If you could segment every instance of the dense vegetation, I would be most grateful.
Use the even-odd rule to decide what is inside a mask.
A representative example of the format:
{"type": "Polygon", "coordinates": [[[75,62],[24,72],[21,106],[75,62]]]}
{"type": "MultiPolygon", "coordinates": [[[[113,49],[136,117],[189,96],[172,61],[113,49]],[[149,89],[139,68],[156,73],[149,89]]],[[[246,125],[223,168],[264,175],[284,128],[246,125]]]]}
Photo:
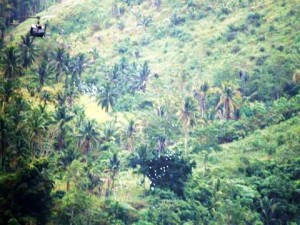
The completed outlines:
{"type": "Polygon", "coordinates": [[[162,225],[183,224],[268,224],[299,224],[300,198],[300,135],[300,88],[299,25],[300,5],[298,1],[280,1],[258,2],[249,0],[219,1],[197,0],[173,1],[120,0],[116,1],[76,0],[72,1],[0,1],[1,18],[0,91],[0,224],[20,225],[67,224],[85,225],[108,224],[162,225]],[[28,33],[28,20],[15,27],[14,21],[21,21],[44,9],[41,15],[55,14],[54,18],[48,21],[50,29],[45,39],[32,38],[28,33]]]}

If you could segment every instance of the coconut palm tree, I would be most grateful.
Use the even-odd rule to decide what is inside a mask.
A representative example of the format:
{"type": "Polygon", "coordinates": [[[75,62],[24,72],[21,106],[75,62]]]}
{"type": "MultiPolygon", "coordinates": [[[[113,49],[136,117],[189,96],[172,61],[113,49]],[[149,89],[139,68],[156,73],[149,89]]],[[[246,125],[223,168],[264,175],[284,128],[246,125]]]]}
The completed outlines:
{"type": "Polygon", "coordinates": [[[64,68],[66,65],[65,60],[66,62],[66,53],[65,49],[60,47],[59,49],[58,47],[52,55],[53,60],[55,69],[55,81],[58,82],[59,82],[61,75],[62,71],[63,71],[67,70],[64,68]]]}
{"type": "Polygon", "coordinates": [[[76,127],[80,127],[84,121],[84,120],[86,117],[84,108],[81,106],[75,105],[77,106],[74,106],[72,110],[73,110],[73,112],[75,115],[75,123],[76,127]]]}
{"type": "Polygon", "coordinates": [[[119,138],[119,134],[118,129],[115,125],[115,122],[111,122],[111,121],[105,124],[104,125],[102,130],[101,128],[101,140],[107,142],[114,142],[119,138]]]}
{"type": "Polygon", "coordinates": [[[183,102],[182,108],[181,109],[179,113],[180,118],[183,124],[183,127],[185,135],[184,145],[185,147],[185,155],[187,151],[187,146],[189,131],[191,126],[195,125],[196,121],[196,119],[195,115],[196,109],[193,99],[189,97],[187,97],[183,102]]]}
{"type": "Polygon", "coordinates": [[[239,75],[241,82],[241,92],[244,96],[245,95],[246,89],[246,84],[249,78],[248,74],[244,71],[240,71],[239,74],[239,75]]]}
{"type": "Polygon", "coordinates": [[[118,96],[115,89],[114,89],[109,82],[102,87],[100,88],[100,92],[97,98],[98,105],[101,105],[101,108],[105,110],[105,112],[108,112],[111,107],[111,110],[114,106],[118,96]]]}
{"type": "Polygon", "coordinates": [[[70,129],[71,128],[67,126],[66,123],[72,120],[74,116],[70,114],[69,114],[65,106],[61,106],[56,109],[56,111],[54,117],[55,122],[57,123],[58,131],[57,141],[58,145],[58,150],[62,150],[62,149],[64,146],[64,142],[66,134],[70,129]]]}
{"type": "Polygon", "coordinates": [[[32,110],[32,112],[29,117],[25,120],[25,124],[28,130],[29,136],[29,140],[32,152],[32,156],[35,157],[37,148],[41,145],[43,141],[44,135],[47,129],[47,122],[44,117],[40,110],[37,108],[36,108],[32,110]]]}
{"type": "Polygon", "coordinates": [[[145,61],[141,70],[138,74],[137,79],[135,86],[135,89],[139,90],[143,90],[141,91],[145,92],[148,79],[151,71],[150,70],[149,66],[148,61],[145,61]]]}
{"type": "Polygon", "coordinates": [[[208,82],[207,81],[203,82],[200,86],[200,92],[198,91],[195,92],[194,96],[198,102],[198,104],[200,108],[201,113],[201,117],[204,118],[206,109],[206,95],[210,87],[208,82]]]}
{"type": "Polygon", "coordinates": [[[37,57],[37,49],[34,45],[34,38],[29,35],[31,34],[27,33],[25,36],[21,36],[21,42],[19,46],[21,51],[21,55],[22,65],[24,68],[28,68],[29,67],[35,62],[35,58],[37,57]]]}
{"type": "Polygon", "coordinates": [[[111,188],[110,187],[110,192],[111,194],[114,188],[114,185],[116,177],[120,169],[120,160],[118,158],[117,153],[114,153],[112,157],[112,158],[109,159],[109,165],[110,177],[112,181],[111,188]]]}
{"type": "Polygon", "coordinates": [[[10,79],[5,81],[0,81],[0,101],[2,104],[2,112],[4,112],[5,108],[5,104],[7,104],[13,97],[17,95],[15,91],[16,90],[19,83],[15,80],[10,79]]]}
{"type": "Polygon", "coordinates": [[[239,107],[237,102],[236,99],[239,98],[240,98],[240,92],[234,90],[232,86],[227,82],[222,82],[220,92],[220,98],[218,103],[216,107],[215,106],[215,110],[218,110],[222,105],[223,107],[223,114],[225,114],[226,121],[227,120],[229,120],[231,118],[233,118],[234,112],[239,107]]]}
{"type": "Polygon", "coordinates": [[[136,131],[136,125],[134,121],[132,120],[130,120],[128,124],[127,128],[125,132],[125,134],[128,139],[128,148],[130,152],[133,152],[134,150],[134,138],[136,131]]]}
{"type": "Polygon", "coordinates": [[[60,91],[56,94],[55,98],[56,102],[57,102],[58,106],[63,106],[65,105],[67,96],[63,93],[60,91]]]}
{"type": "Polygon", "coordinates": [[[79,143],[83,150],[86,155],[86,159],[88,163],[88,155],[92,147],[98,144],[99,140],[99,134],[96,121],[94,120],[89,120],[83,124],[79,129],[79,133],[77,137],[79,138],[79,143]]]}
{"type": "MultiPolygon", "coordinates": [[[[59,152],[59,157],[57,162],[58,162],[59,171],[62,172],[71,172],[67,169],[69,169],[69,164],[70,166],[72,162],[79,157],[79,155],[75,148],[66,148],[68,149],[63,149],[63,150],[59,152]]],[[[66,191],[69,191],[70,189],[70,179],[67,178],[66,181],[66,191]]]]}
{"type": "Polygon", "coordinates": [[[5,170],[6,161],[7,157],[7,152],[10,146],[13,142],[12,142],[15,131],[12,129],[11,121],[5,115],[1,114],[0,115],[0,149],[1,165],[3,170],[5,170]]]}
{"type": "Polygon", "coordinates": [[[50,93],[51,92],[45,91],[43,91],[41,95],[41,101],[43,101],[43,106],[46,107],[47,103],[47,102],[51,102],[52,101],[52,97],[50,93]]]}
{"type": "Polygon", "coordinates": [[[81,76],[84,70],[87,65],[87,60],[84,53],[79,53],[76,58],[76,64],[79,77],[80,79],[81,77],[81,76]]]}
{"type": "Polygon", "coordinates": [[[11,79],[19,76],[22,75],[22,71],[21,60],[20,55],[17,48],[13,46],[9,47],[7,47],[2,53],[0,59],[0,67],[4,75],[4,78],[11,79]]]}
{"type": "Polygon", "coordinates": [[[38,91],[40,91],[43,86],[44,86],[47,81],[53,78],[52,76],[54,73],[54,69],[52,64],[45,60],[43,60],[39,65],[37,70],[36,71],[36,72],[38,76],[39,86],[38,91]]]}
{"type": "Polygon", "coordinates": [[[139,170],[142,174],[143,176],[142,180],[142,184],[143,184],[145,190],[145,183],[148,167],[147,160],[151,159],[150,158],[150,153],[147,145],[140,145],[137,150],[134,154],[133,158],[131,158],[130,162],[130,166],[134,168],[136,168],[137,165],[140,165],[139,170]]]}

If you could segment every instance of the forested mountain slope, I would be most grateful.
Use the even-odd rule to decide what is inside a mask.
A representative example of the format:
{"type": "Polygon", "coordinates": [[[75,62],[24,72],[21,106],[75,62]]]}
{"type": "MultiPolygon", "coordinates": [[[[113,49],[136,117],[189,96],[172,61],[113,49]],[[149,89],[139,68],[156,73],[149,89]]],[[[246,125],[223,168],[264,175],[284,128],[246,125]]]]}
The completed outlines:
{"type": "Polygon", "coordinates": [[[0,224],[90,224],[132,224],[139,225],[162,224],[299,224],[300,180],[299,166],[300,132],[300,67],[300,4],[298,0],[263,1],[241,0],[224,1],[194,0],[181,1],[177,0],[72,0],[50,1],[31,0],[25,1],[3,0],[0,4],[1,53],[0,58],[0,157],[1,161],[0,180],[0,224]],[[41,25],[48,24],[45,38],[33,38],[28,33],[35,15],[41,16],[41,25]]]}

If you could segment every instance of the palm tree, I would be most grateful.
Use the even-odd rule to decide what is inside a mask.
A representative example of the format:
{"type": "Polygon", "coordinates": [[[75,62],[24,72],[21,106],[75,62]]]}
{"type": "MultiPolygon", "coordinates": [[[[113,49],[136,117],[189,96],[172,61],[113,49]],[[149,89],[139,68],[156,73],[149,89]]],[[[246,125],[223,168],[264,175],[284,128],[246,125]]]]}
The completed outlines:
{"type": "Polygon", "coordinates": [[[27,33],[26,36],[21,36],[21,42],[19,46],[21,51],[22,66],[25,68],[27,68],[31,66],[35,60],[35,59],[37,56],[37,50],[33,43],[34,43],[34,38],[29,35],[31,34],[27,33]]]}
{"type": "Polygon", "coordinates": [[[58,149],[58,150],[62,150],[62,149],[64,146],[64,142],[67,131],[70,130],[70,127],[66,126],[66,123],[72,120],[74,116],[69,114],[65,106],[62,106],[58,107],[55,113],[54,118],[55,121],[58,125],[58,131],[59,133],[57,137],[58,149]]]}
{"type": "Polygon", "coordinates": [[[233,117],[234,113],[235,110],[238,109],[238,105],[235,99],[236,98],[240,98],[240,92],[236,91],[232,88],[228,82],[222,82],[221,87],[221,93],[219,101],[215,109],[216,110],[222,106],[223,104],[223,112],[225,115],[226,120],[228,120],[233,117]]]}
{"type": "Polygon", "coordinates": [[[80,127],[82,124],[86,116],[85,115],[85,111],[83,107],[77,105],[73,107],[73,112],[75,115],[76,122],[75,123],[76,127],[80,127]]]}
{"type": "Polygon", "coordinates": [[[64,61],[64,66],[62,67],[65,74],[65,88],[68,88],[69,82],[69,75],[73,73],[72,69],[73,71],[72,59],[69,53],[67,51],[64,56],[65,60],[64,61]]]}
{"type": "Polygon", "coordinates": [[[137,165],[140,165],[139,170],[142,174],[143,176],[142,183],[145,190],[145,183],[148,167],[147,160],[151,159],[150,158],[149,150],[147,145],[141,145],[134,154],[134,156],[130,161],[130,165],[134,168],[136,168],[137,165]]]}
{"type": "Polygon", "coordinates": [[[100,90],[100,92],[97,98],[98,105],[101,105],[101,108],[105,110],[106,114],[109,110],[110,107],[111,109],[114,107],[118,94],[117,96],[116,90],[109,84],[111,83],[106,83],[100,90]]]}
{"type": "Polygon", "coordinates": [[[0,102],[2,102],[2,112],[4,112],[5,106],[11,99],[12,98],[16,95],[15,90],[17,89],[18,83],[16,80],[14,80],[8,79],[10,80],[2,81],[0,83],[0,102]]]}
{"type": "Polygon", "coordinates": [[[132,120],[130,120],[126,130],[125,134],[128,138],[129,139],[128,142],[128,148],[130,152],[133,152],[134,150],[134,136],[136,132],[136,125],[134,121],[132,120]]]}
{"type": "Polygon", "coordinates": [[[245,71],[241,71],[240,70],[239,75],[241,82],[241,92],[244,96],[245,95],[246,89],[246,84],[249,78],[249,77],[245,71]]]}
{"type": "Polygon", "coordinates": [[[101,131],[101,140],[102,140],[106,142],[111,142],[111,141],[115,142],[115,140],[119,137],[118,128],[115,127],[115,122],[110,122],[106,123],[101,131]]]}
{"type": "Polygon", "coordinates": [[[71,83],[72,87],[75,85],[79,85],[80,81],[79,72],[79,68],[77,62],[78,59],[75,57],[69,57],[71,56],[67,53],[65,57],[66,57],[65,62],[65,68],[64,66],[66,76],[65,81],[65,87],[68,88],[69,84],[69,75],[71,75],[71,83]]]}
{"type": "Polygon", "coordinates": [[[259,201],[262,213],[264,224],[268,225],[275,224],[279,221],[276,219],[276,215],[275,215],[277,210],[279,210],[280,203],[275,201],[273,198],[270,199],[266,196],[259,201]]]}
{"type": "Polygon", "coordinates": [[[55,99],[58,105],[60,106],[64,106],[66,101],[66,95],[64,93],[60,92],[58,92],[55,97],[55,99]]]}
{"type": "Polygon", "coordinates": [[[97,145],[99,141],[99,133],[97,130],[96,121],[94,120],[90,120],[85,123],[79,128],[79,135],[78,133],[79,142],[83,149],[85,154],[86,154],[86,159],[88,163],[88,155],[92,146],[97,145]]]}
{"type": "Polygon", "coordinates": [[[55,67],[55,78],[56,82],[59,82],[62,71],[63,71],[67,70],[64,68],[66,65],[65,60],[66,62],[66,53],[64,48],[57,48],[55,52],[52,54],[55,67]]]}
{"type": "Polygon", "coordinates": [[[110,177],[112,181],[111,188],[110,187],[110,192],[111,194],[114,188],[114,184],[115,180],[120,168],[120,160],[118,158],[117,153],[114,153],[111,159],[109,159],[109,165],[110,177]]]}
{"type": "Polygon", "coordinates": [[[203,82],[200,86],[200,92],[196,91],[194,95],[194,96],[197,100],[201,111],[201,117],[204,118],[204,116],[206,109],[206,95],[210,87],[207,81],[203,82]]]}
{"type": "Polygon", "coordinates": [[[84,53],[79,53],[76,58],[76,64],[79,77],[80,79],[81,77],[81,76],[87,64],[86,65],[87,61],[84,53]]]}
{"type": "Polygon", "coordinates": [[[145,61],[143,65],[142,69],[139,73],[138,77],[137,78],[137,84],[135,85],[135,89],[140,90],[142,90],[144,93],[146,89],[146,85],[150,74],[149,64],[148,66],[148,61],[145,61]]]}
{"type": "Polygon", "coordinates": [[[29,137],[29,141],[31,146],[32,152],[32,156],[35,157],[36,153],[37,147],[42,143],[45,132],[47,128],[47,122],[44,117],[40,110],[37,108],[35,108],[25,122],[27,129],[28,127],[29,137]]]}
{"type": "Polygon", "coordinates": [[[0,59],[1,59],[0,63],[0,67],[4,75],[4,77],[9,79],[17,77],[21,75],[22,75],[22,67],[20,64],[20,56],[17,48],[13,46],[9,47],[7,47],[1,55],[0,59]]]}
{"type": "Polygon", "coordinates": [[[0,115],[0,147],[1,165],[3,170],[5,170],[5,163],[7,156],[7,151],[10,146],[12,143],[12,139],[14,134],[10,121],[5,115],[1,114],[0,115]]]}
{"type": "Polygon", "coordinates": [[[49,79],[52,79],[52,75],[54,74],[54,69],[52,65],[48,61],[44,60],[39,64],[39,65],[38,69],[36,71],[38,75],[39,86],[38,91],[42,90],[41,89],[49,79]]]}
{"type": "Polygon", "coordinates": [[[52,99],[51,94],[47,91],[43,91],[41,95],[41,101],[43,101],[43,106],[45,107],[47,104],[48,101],[49,103],[52,99]]]}
{"type": "MultiPolygon", "coordinates": [[[[69,172],[68,170],[69,164],[70,166],[72,162],[79,157],[78,151],[77,153],[75,149],[76,148],[68,148],[66,149],[62,149],[64,150],[60,151],[58,161],[59,171],[64,172],[69,172]]],[[[70,189],[70,179],[67,178],[66,181],[66,191],[69,191],[70,189]]]]}
{"type": "Polygon", "coordinates": [[[194,125],[196,123],[196,119],[195,114],[196,108],[193,99],[189,97],[187,97],[184,101],[182,107],[182,108],[179,113],[180,115],[180,119],[181,119],[183,123],[183,127],[185,134],[185,139],[184,143],[185,149],[185,155],[187,151],[187,146],[189,131],[190,127],[194,125]]]}
{"type": "MultiPolygon", "coordinates": [[[[0,34],[1,32],[0,39],[0,47],[2,47],[4,40],[4,38],[6,27],[4,18],[0,18],[0,34]]],[[[2,9],[1,4],[3,3],[0,3],[0,9],[2,9]]],[[[0,12],[1,15],[3,15],[2,10],[0,12]]]]}

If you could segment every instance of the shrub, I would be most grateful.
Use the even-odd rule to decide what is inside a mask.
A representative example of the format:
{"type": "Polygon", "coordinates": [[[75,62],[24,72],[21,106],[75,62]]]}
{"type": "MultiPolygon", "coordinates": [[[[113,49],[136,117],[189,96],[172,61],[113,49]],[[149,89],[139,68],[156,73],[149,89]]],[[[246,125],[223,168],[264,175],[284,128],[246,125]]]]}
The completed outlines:
{"type": "Polygon", "coordinates": [[[182,17],[178,15],[177,14],[176,12],[172,14],[171,19],[171,24],[177,26],[175,25],[179,25],[185,22],[185,18],[182,17]]]}
{"type": "Polygon", "coordinates": [[[234,47],[233,47],[231,51],[231,53],[238,53],[241,49],[242,48],[238,45],[234,47]]]}
{"type": "Polygon", "coordinates": [[[228,34],[227,32],[226,39],[226,40],[230,42],[231,41],[235,39],[237,34],[236,32],[229,32],[228,34]]]}
{"type": "Polygon", "coordinates": [[[247,22],[258,27],[261,25],[261,21],[262,17],[259,13],[255,12],[257,13],[249,13],[247,17],[247,22]]]}

